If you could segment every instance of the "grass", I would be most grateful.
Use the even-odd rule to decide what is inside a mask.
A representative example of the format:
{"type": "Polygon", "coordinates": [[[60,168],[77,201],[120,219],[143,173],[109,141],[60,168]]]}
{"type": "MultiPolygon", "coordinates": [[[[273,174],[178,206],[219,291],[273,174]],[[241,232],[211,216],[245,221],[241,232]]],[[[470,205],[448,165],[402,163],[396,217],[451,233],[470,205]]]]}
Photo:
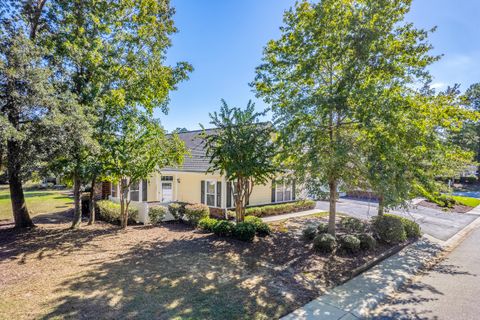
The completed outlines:
{"type": "Polygon", "coordinates": [[[458,196],[450,196],[454,199],[460,204],[471,207],[475,207],[479,205],[480,205],[480,199],[468,197],[458,196]]]}
{"type": "MultiPolygon", "coordinates": [[[[33,217],[39,214],[60,212],[72,207],[72,199],[65,194],[65,191],[51,190],[38,190],[34,191],[28,191],[24,192],[28,209],[33,217]]],[[[9,219],[13,218],[9,191],[8,186],[0,186],[0,220],[9,219]]]]}

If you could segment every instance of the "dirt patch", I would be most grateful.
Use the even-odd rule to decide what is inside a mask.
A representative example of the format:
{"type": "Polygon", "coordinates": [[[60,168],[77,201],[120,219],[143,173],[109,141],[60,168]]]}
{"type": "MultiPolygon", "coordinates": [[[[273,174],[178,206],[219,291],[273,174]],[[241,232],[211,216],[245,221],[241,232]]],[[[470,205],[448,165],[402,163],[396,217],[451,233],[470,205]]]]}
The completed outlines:
{"type": "Polygon", "coordinates": [[[466,213],[473,209],[472,207],[458,204],[455,205],[451,208],[447,208],[439,206],[435,203],[424,200],[417,204],[424,207],[426,207],[444,211],[447,212],[462,213],[466,213]]]}
{"type": "Polygon", "coordinates": [[[0,318],[11,319],[52,318],[148,318],[165,319],[178,318],[201,319],[267,319],[278,318],[297,308],[318,296],[327,288],[344,280],[352,270],[384,251],[385,247],[355,256],[345,254],[321,255],[314,252],[309,244],[300,239],[299,234],[306,225],[320,223],[324,218],[318,216],[291,219],[273,225],[275,231],[271,237],[258,238],[251,244],[199,232],[179,223],[168,223],[158,227],[134,226],[123,232],[113,225],[101,223],[73,231],[69,229],[70,212],[61,215],[39,216],[34,219],[38,227],[30,232],[17,232],[10,230],[0,230],[0,318]]]}

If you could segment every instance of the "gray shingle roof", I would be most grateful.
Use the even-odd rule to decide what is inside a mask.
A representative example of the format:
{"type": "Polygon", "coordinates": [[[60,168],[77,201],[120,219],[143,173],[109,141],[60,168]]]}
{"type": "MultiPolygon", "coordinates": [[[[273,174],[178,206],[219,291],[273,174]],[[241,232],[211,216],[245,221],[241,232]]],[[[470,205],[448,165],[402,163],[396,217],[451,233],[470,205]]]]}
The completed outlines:
{"type": "MultiPolygon", "coordinates": [[[[177,171],[200,172],[206,172],[209,167],[209,159],[206,155],[206,151],[204,147],[204,142],[200,135],[202,132],[202,130],[197,130],[195,131],[191,131],[178,134],[179,138],[183,140],[190,154],[187,154],[184,159],[183,165],[179,167],[167,167],[162,169],[162,171],[177,171]]],[[[217,129],[206,129],[206,133],[214,133],[217,129]]]]}

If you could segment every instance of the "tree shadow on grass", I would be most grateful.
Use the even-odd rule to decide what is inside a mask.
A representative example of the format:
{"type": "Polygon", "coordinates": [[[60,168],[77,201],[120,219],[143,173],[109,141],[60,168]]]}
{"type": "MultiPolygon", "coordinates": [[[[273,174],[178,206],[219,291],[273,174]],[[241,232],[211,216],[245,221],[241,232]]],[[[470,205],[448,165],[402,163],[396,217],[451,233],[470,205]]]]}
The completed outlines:
{"type": "Polygon", "coordinates": [[[226,241],[215,236],[210,235],[194,239],[181,239],[170,241],[146,241],[139,243],[126,252],[117,256],[110,261],[98,261],[89,266],[93,271],[65,280],[59,287],[56,300],[47,302],[56,306],[43,319],[59,317],[66,318],[114,318],[161,319],[183,318],[192,319],[248,319],[255,318],[268,319],[277,318],[311,300],[319,291],[298,278],[296,274],[287,269],[280,268],[264,257],[258,256],[252,247],[259,243],[249,244],[232,240],[226,241]]]}
{"type": "Polygon", "coordinates": [[[91,240],[100,237],[114,234],[120,231],[119,228],[105,223],[101,227],[91,228],[82,228],[75,230],[69,229],[73,214],[73,210],[67,210],[67,211],[55,214],[46,214],[37,216],[33,218],[34,223],[43,225],[42,227],[38,227],[31,230],[15,230],[13,224],[6,224],[7,228],[0,229],[0,262],[7,260],[17,260],[22,265],[28,258],[42,259],[61,255],[65,256],[74,253],[86,245],[90,246],[92,250],[101,250],[100,246],[92,245],[91,240]]]}

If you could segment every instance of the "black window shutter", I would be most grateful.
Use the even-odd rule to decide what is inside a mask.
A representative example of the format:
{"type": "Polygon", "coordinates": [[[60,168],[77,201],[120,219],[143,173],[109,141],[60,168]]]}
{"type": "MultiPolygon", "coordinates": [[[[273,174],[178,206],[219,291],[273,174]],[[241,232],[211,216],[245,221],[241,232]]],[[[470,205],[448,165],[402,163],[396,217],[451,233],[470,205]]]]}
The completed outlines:
{"type": "Polygon", "coordinates": [[[227,182],[226,189],[226,204],[227,208],[233,207],[232,206],[232,182],[227,182]]]}
{"type": "Polygon", "coordinates": [[[275,179],[272,179],[271,200],[272,203],[276,202],[275,201],[275,196],[276,190],[275,179]]]}
{"type": "Polygon", "coordinates": [[[294,179],[292,182],[292,199],[295,200],[296,198],[296,183],[294,179]]]}
{"type": "Polygon", "coordinates": [[[145,178],[143,181],[142,179],[142,201],[147,201],[148,193],[147,186],[148,182],[145,178]]]}
{"type": "Polygon", "coordinates": [[[199,201],[203,204],[205,204],[205,182],[203,179],[201,182],[201,201],[199,201]]]}
{"type": "MultiPolygon", "coordinates": [[[[248,192],[250,182],[248,180],[247,182],[247,188],[246,192],[248,192]]],[[[245,205],[248,206],[249,204],[249,197],[248,197],[245,205]]]]}
{"type": "Polygon", "coordinates": [[[221,195],[222,189],[221,191],[222,183],[219,181],[217,181],[217,207],[221,207],[221,195]]]}

